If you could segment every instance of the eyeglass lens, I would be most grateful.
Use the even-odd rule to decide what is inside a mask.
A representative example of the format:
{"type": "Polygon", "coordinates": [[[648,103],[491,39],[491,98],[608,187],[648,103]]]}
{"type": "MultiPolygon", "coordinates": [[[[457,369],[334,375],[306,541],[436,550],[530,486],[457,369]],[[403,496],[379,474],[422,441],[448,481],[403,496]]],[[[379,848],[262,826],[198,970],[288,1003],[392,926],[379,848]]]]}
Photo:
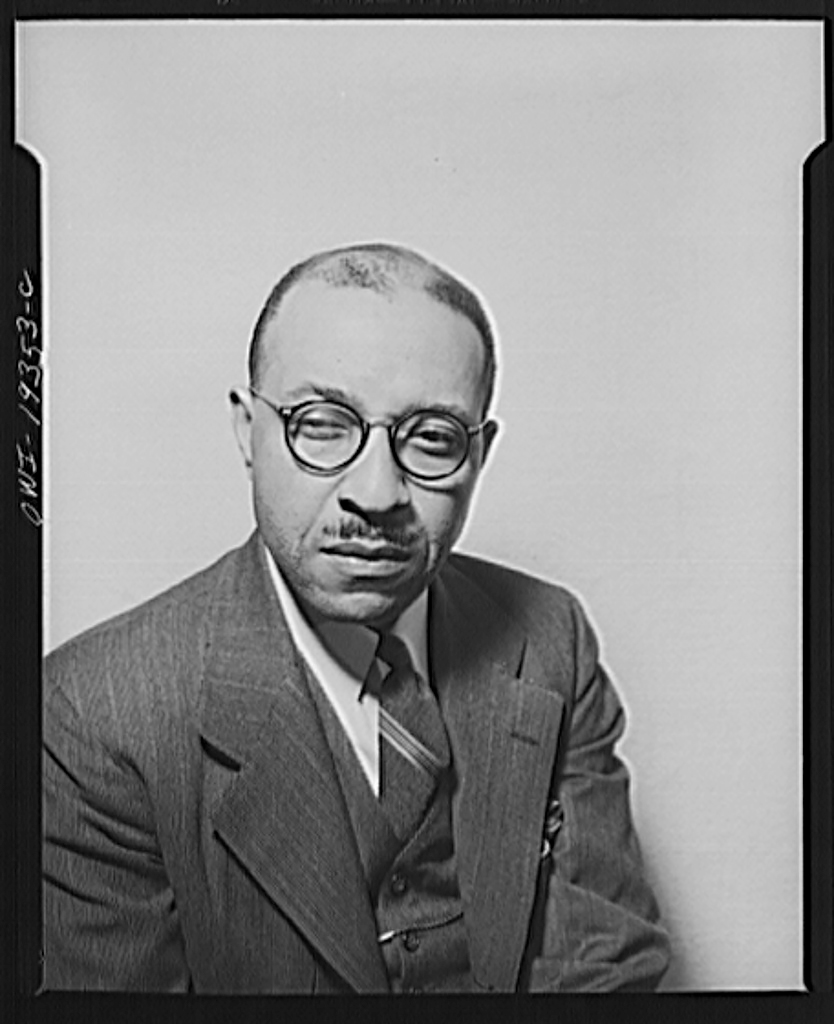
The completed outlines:
{"type": "MultiPolygon", "coordinates": [[[[326,471],[344,467],[358,454],[363,442],[363,422],[356,412],[337,404],[321,402],[299,409],[291,416],[287,425],[287,440],[298,458],[307,465],[326,471]]],[[[449,475],[462,465],[468,451],[469,437],[465,427],[453,416],[438,411],[424,410],[412,414],[399,423],[394,433],[394,448],[397,459],[406,471],[423,478],[434,479],[449,475]]]]}

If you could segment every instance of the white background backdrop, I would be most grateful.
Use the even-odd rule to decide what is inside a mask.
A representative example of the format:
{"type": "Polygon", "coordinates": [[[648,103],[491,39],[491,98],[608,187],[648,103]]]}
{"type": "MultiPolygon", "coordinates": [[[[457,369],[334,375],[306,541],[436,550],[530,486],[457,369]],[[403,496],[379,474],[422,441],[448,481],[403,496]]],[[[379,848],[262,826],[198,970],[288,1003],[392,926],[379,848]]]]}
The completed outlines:
{"type": "Polygon", "coordinates": [[[821,140],[821,29],[814,23],[213,22],[29,23],[19,27],[19,137],[42,156],[46,170],[49,426],[46,623],[48,647],[199,569],[248,534],[251,522],[247,485],[228,424],[224,395],[244,380],[248,334],[266,293],[287,266],[315,249],[356,240],[401,240],[448,264],[483,291],[498,323],[502,358],[498,415],[505,426],[462,547],[564,582],[587,601],[631,717],[623,752],[634,769],[636,812],[648,863],[677,951],[665,988],[793,988],[801,986],[800,577],[800,193],[802,160],[821,140]]]}

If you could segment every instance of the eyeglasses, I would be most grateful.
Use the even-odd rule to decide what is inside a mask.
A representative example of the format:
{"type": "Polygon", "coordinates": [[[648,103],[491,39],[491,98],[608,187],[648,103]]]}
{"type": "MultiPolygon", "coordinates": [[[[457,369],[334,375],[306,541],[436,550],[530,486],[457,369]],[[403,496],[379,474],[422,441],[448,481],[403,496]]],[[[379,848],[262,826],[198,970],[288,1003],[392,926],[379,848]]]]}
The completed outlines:
{"type": "Polygon", "coordinates": [[[423,409],[408,413],[395,421],[365,420],[350,406],[335,401],[312,399],[293,406],[282,406],[250,387],[249,392],[270,407],[283,420],[286,443],[294,459],[307,470],[325,475],[339,472],[356,460],[366,445],[371,428],[383,425],[387,430],[392,457],[399,468],[414,479],[436,481],[450,476],[462,466],[468,457],[473,437],[482,431],[486,423],[468,427],[454,415],[441,410],[423,409]]]}

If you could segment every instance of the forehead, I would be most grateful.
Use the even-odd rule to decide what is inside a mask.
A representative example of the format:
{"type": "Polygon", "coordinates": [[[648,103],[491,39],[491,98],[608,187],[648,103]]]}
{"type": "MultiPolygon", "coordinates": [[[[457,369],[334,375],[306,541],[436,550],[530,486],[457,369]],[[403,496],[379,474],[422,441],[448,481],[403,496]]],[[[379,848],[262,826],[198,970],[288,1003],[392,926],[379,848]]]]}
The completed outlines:
{"type": "Polygon", "coordinates": [[[419,289],[404,286],[389,295],[354,287],[334,287],[315,280],[296,285],[285,297],[275,317],[269,322],[263,337],[264,385],[284,399],[316,386],[340,389],[377,414],[394,412],[414,402],[456,404],[475,415],[482,399],[485,356],[482,340],[476,327],[464,316],[419,289]]]}

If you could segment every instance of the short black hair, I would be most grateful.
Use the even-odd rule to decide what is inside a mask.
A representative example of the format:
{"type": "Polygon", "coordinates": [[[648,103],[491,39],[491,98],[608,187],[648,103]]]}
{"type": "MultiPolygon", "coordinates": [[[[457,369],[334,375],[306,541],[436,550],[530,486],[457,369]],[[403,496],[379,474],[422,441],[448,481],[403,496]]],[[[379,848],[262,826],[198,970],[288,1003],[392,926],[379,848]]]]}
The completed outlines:
{"type": "Polygon", "coordinates": [[[261,343],[266,327],[275,315],[284,296],[295,284],[308,280],[318,280],[333,287],[368,288],[380,294],[394,294],[400,285],[416,287],[453,310],[462,314],[476,327],[483,342],[485,358],[484,377],[485,391],[484,414],[489,407],[494,393],[497,366],[495,336],[483,302],[470,287],[444,268],[411,249],[391,243],[374,242],[356,244],[319,252],[291,267],[271,290],[254,326],[250,344],[248,360],[250,384],[257,388],[261,366],[261,343]]]}

